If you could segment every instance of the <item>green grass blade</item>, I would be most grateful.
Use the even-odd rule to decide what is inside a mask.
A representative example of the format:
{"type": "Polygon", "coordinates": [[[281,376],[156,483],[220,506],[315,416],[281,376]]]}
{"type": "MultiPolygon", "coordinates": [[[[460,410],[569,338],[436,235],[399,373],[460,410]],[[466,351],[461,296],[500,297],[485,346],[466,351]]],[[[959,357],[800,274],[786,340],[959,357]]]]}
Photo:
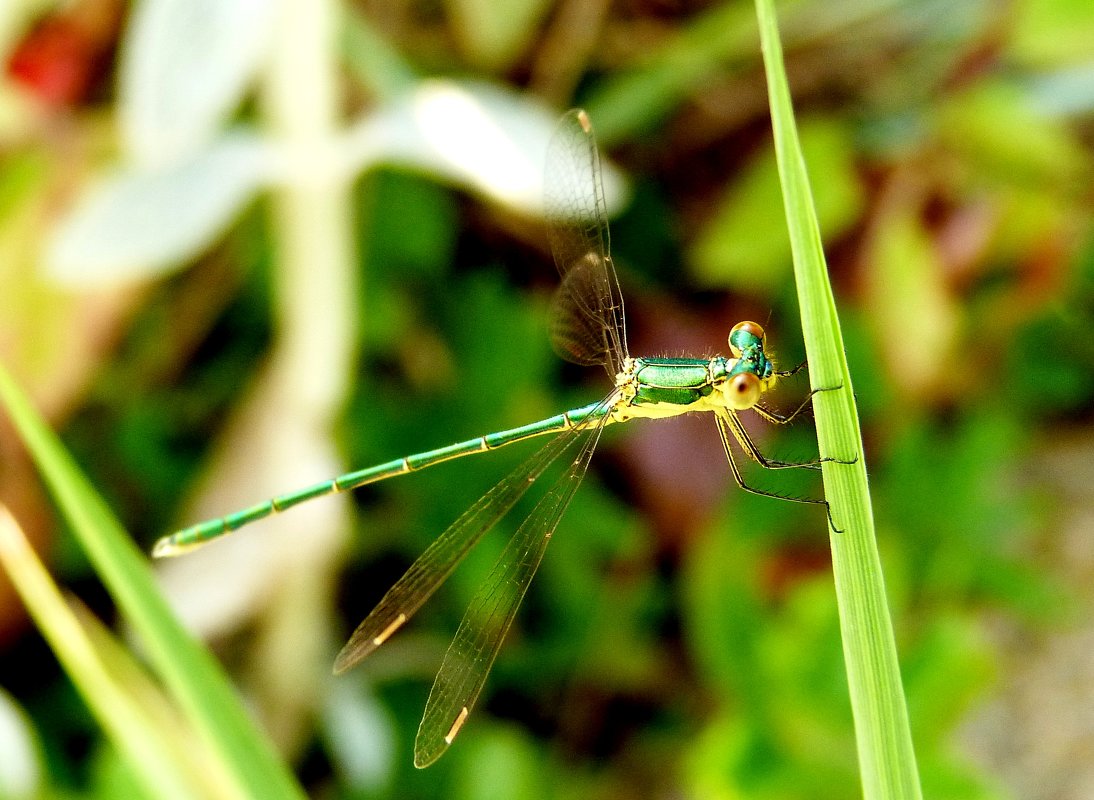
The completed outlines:
{"type": "Polygon", "coordinates": [[[820,453],[842,459],[859,458],[854,465],[824,463],[823,480],[834,523],[843,533],[831,533],[833,569],[864,795],[867,800],[916,800],[922,796],[877,547],[858,415],[804,161],[799,144],[772,0],[756,0],[776,151],[793,256],[796,282],[811,380],[814,387],[843,386],[842,391],[822,392],[813,399],[820,453]]]}
{"type": "Polygon", "coordinates": [[[5,369],[0,366],[0,398],[79,543],[123,614],[142,638],[149,662],[194,728],[201,734],[214,757],[219,757],[225,774],[233,776],[244,796],[267,798],[303,798],[303,792],[264,736],[255,727],[216,660],[181,627],[158,591],[145,556],[138,550],[64,448],[5,369]]]}
{"type": "Polygon", "coordinates": [[[100,726],[129,764],[135,779],[142,783],[149,797],[186,799],[194,796],[198,787],[180,766],[170,729],[162,728],[147,714],[145,705],[132,695],[105,662],[101,648],[95,646],[84,627],[66,602],[8,510],[0,505],[0,564],[7,572],[21,599],[100,726]]]}

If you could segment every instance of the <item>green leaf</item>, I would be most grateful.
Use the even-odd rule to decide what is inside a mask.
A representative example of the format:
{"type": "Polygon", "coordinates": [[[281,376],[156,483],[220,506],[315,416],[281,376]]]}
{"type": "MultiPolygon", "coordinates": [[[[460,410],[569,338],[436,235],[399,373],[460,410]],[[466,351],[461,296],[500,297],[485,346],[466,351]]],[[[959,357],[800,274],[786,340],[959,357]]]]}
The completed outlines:
{"type": "MultiPolygon", "coordinates": [[[[706,227],[693,244],[691,258],[697,281],[709,287],[730,287],[772,296],[784,284],[791,264],[791,251],[785,225],[771,210],[778,202],[780,195],[779,175],[773,150],[766,150],[747,166],[719,203],[706,227]]],[[[801,127],[801,145],[816,188],[814,198],[821,234],[829,239],[845,232],[861,213],[865,196],[854,169],[852,133],[836,119],[814,119],[801,127]]]]}
{"type": "Polygon", "coordinates": [[[448,0],[447,5],[455,34],[463,52],[468,60],[482,68],[494,71],[508,68],[537,33],[541,21],[550,5],[546,0],[448,0]]]}
{"type": "Polygon", "coordinates": [[[908,403],[950,380],[949,367],[953,362],[945,356],[952,351],[957,333],[958,313],[947,287],[944,267],[921,220],[919,205],[894,199],[879,211],[865,247],[866,263],[871,265],[864,282],[866,306],[872,310],[870,318],[895,384],[908,403]]]}
{"type": "Polygon", "coordinates": [[[968,169],[955,171],[956,175],[974,183],[972,189],[996,188],[1001,185],[1061,187],[1072,192],[1082,191],[1087,184],[1087,154],[1063,120],[1052,118],[1040,112],[1031,101],[1028,91],[1000,81],[986,82],[954,95],[940,105],[932,120],[938,137],[947,149],[960,157],[968,169]]]}
{"type": "Polygon", "coordinates": [[[1017,59],[1031,65],[1042,66],[1089,62],[1094,42],[1094,5],[1086,0],[1021,0],[1012,7],[1012,18],[1009,24],[1010,46],[1017,59]]]}

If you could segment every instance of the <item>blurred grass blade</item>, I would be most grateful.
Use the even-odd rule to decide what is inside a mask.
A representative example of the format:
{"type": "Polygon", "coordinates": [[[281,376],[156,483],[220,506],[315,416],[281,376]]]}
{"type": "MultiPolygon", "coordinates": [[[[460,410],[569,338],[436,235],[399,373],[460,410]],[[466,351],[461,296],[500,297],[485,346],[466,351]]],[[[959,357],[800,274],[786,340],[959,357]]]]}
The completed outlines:
{"type": "Polygon", "coordinates": [[[122,612],[141,637],[147,657],[190,722],[207,743],[212,754],[221,760],[225,774],[234,777],[243,796],[267,798],[302,798],[304,794],[264,736],[255,727],[215,659],[189,636],[176,620],[157,589],[144,555],[136,548],[107,507],[5,369],[0,366],[0,398],[79,543],[122,612]]]}
{"type": "Polygon", "coordinates": [[[791,242],[800,309],[811,380],[814,387],[842,386],[842,390],[817,394],[814,405],[820,453],[842,459],[859,458],[854,465],[826,463],[823,469],[824,486],[835,525],[843,532],[831,535],[833,570],[865,800],[915,800],[922,797],[876,541],[857,411],[806,169],[797,134],[772,0],[756,0],[777,160],[791,242]]]}
{"type": "Polygon", "coordinates": [[[144,702],[128,691],[128,683],[117,679],[107,668],[99,650],[93,645],[84,628],[65,602],[59,590],[25,538],[19,526],[6,507],[0,505],[0,563],[9,575],[23,602],[90,710],[150,796],[183,800],[194,796],[197,786],[188,779],[185,768],[180,766],[177,752],[168,741],[172,734],[169,728],[160,728],[145,711],[144,702]]]}
{"type": "Polygon", "coordinates": [[[213,798],[239,798],[239,782],[226,772],[224,763],[204,742],[195,736],[193,728],[150,675],[143,664],[139,663],[114,633],[83,605],[70,599],[69,604],[73,617],[81,626],[86,638],[117,686],[123,687],[129,702],[135,704],[172,749],[172,758],[178,769],[184,770],[187,777],[201,789],[198,796],[213,798]]]}

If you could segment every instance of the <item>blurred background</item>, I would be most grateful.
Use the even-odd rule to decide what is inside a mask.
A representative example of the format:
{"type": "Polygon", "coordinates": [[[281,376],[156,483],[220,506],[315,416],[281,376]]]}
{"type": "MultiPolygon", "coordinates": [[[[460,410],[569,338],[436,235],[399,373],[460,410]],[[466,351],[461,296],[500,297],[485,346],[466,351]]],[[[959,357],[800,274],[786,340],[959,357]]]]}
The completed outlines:
{"type": "MultiPolygon", "coordinates": [[[[613,250],[627,305],[632,354],[718,355],[733,322],[755,318],[784,369],[804,358],[752,4],[738,0],[446,0],[438,2],[16,0],[0,7],[0,353],[144,551],[165,532],[346,471],[544,417],[603,396],[606,375],[558,360],[547,335],[554,271],[541,215],[544,147],[559,113],[576,104],[588,109],[607,159],[613,250]]],[[[1089,227],[1094,136],[1094,5],[1084,0],[790,0],[778,4],[787,63],[859,406],[879,540],[926,797],[1078,800],[1094,794],[1094,240],[1089,227]]],[[[535,449],[523,444],[304,506],[157,569],[171,602],[225,663],[252,709],[312,796],[328,798],[850,798],[861,794],[823,516],[816,508],[751,496],[735,488],[711,420],[687,418],[610,428],[541,568],[470,721],[449,753],[430,770],[414,770],[410,751],[430,683],[470,597],[534,498],[530,492],[407,627],[360,667],[335,679],[329,665],[347,635],[434,536],[535,449]]],[[[123,766],[0,577],[0,689],[6,721],[0,761],[14,766],[22,743],[40,772],[33,797],[116,797],[123,766]]],[[[109,597],[56,516],[6,419],[0,428],[0,491],[60,582],[105,620],[117,621],[109,597]]],[[[816,456],[810,418],[781,431],[750,427],[767,454],[795,461],[816,456]]],[[[821,485],[778,473],[751,478],[770,490],[816,496],[821,485]]],[[[772,403],[791,409],[809,389],[806,378],[783,385],[772,403]]]]}

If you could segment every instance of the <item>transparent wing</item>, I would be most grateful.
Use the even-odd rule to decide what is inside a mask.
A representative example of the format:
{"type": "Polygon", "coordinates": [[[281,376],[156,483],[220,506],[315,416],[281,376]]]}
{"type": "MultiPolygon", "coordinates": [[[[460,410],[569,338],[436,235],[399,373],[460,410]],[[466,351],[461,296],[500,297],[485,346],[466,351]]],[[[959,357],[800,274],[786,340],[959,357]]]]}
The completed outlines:
{"type": "MultiPolygon", "coordinates": [[[[494,487],[465,512],[437,538],[407,570],[356,629],[335,659],[333,672],[341,673],[353,667],[381,645],[416,612],[447,578],[467,553],[498,520],[506,514],[551,463],[576,443],[582,432],[603,422],[592,415],[588,424],[560,433],[494,487]]],[[[610,405],[615,393],[603,400],[603,405],[610,405]]]]}
{"type": "Polygon", "coordinates": [[[600,418],[577,438],[568,440],[566,448],[578,450],[574,460],[520,526],[497,561],[488,578],[476,593],[446,654],[430,694],[415,742],[415,765],[420,768],[427,766],[441,756],[452,742],[472,709],[519,606],[540,563],[553,532],[583,478],[605,422],[600,418]]]}
{"type": "Polygon", "coordinates": [[[580,364],[603,364],[614,380],[628,354],[623,301],[616,272],[610,256],[610,243],[599,156],[591,124],[584,110],[574,109],[564,115],[549,145],[546,166],[545,204],[551,250],[562,279],[555,303],[551,340],[562,357],[580,364]]]}
{"type": "Polygon", "coordinates": [[[520,498],[549,465],[572,443],[576,431],[569,431],[558,435],[469,508],[432,543],[391,588],[356,629],[335,660],[334,671],[340,673],[350,669],[370,654],[415,613],[446,579],[466,554],[481,538],[520,498]]]}

